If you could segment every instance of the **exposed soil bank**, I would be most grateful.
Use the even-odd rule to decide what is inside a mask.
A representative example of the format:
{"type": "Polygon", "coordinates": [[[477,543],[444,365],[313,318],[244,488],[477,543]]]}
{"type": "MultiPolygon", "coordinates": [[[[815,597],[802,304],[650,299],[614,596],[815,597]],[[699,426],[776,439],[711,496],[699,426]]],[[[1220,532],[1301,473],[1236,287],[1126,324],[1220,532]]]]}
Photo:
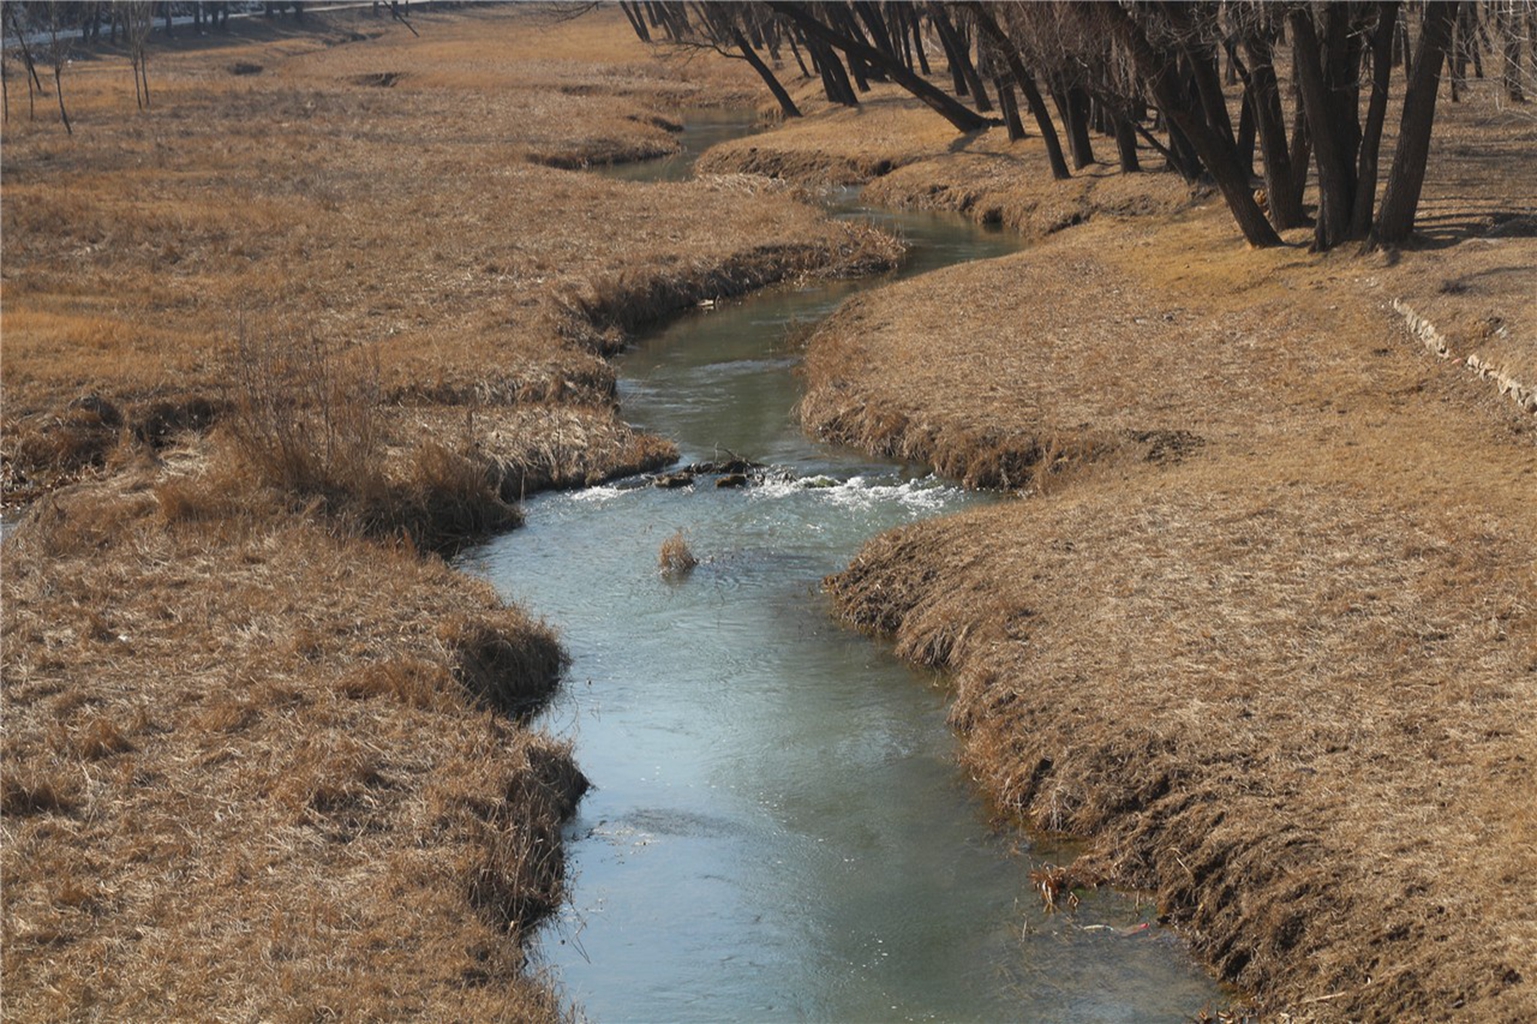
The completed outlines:
{"type": "MultiPolygon", "coordinates": [[[[902,654],[955,672],[955,712],[968,764],[1004,814],[1094,839],[1083,868],[1152,892],[1219,972],[1289,1019],[1529,1019],[1537,1015],[1537,919],[1523,881],[1537,875],[1537,421],[1484,379],[1429,356],[1392,303],[1434,307],[1463,362],[1481,345],[1510,377],[1537,363],[1537,243],[1502,229],[1531,197],[1510,192],[1531,128],[1467,106],[1448,109],[1423,208],[1431,249],[1378,256],[1245,251],[1223,210],[1196,205],[1180,213],[1118,218],[1108,204],[1025,254],[953,269],[860,296],[815,332],[807,357],[806,427],[842,441],[929,461],[973,484],[1030,490],[1030,499],[905,528],[878,539],[827,586],[848,621],[895,637],[902,654]]],[[[935,140],[900,132],[829,131],[812,117],[711,158],[733,167],[748,148],[760,168],[897,167],[866,193],[909,202],[955,194],[987,136],[935,140]]],[[[981,218],[1031,225],[1025,210],[1058,206],[1048,176],[1019,172],[1013,206],[985,196],[968,202],[981,218]]],[[[827,118],[880,123],[873,106],[827,118]]]]}
{"type": "Polygon", "coordinates": [[[564,656],[552,631],[426,553],[517,522],[516,498],[540,488],[578,485],[673,459],[673,446],[618,419],[608,353],[632,327],[708,297],[805,275],[854,273],[889,264],[900,247],[873,232],[836,224],[780,186],[742,177],[643,187],[550,168],[646,154],[675,144],[655,108],[742,95],[730,69],[698,73],[654,63],[614,11],[551,28],[547,14],[518,7],[413,14],[421,36],[359,14],[308,15],[305,33],[245,22],[236,38],[153,53],[154,110],[136,115],[126,60],[109,53],[66,73],[76,132],[12,117],[5,130],[5,491],[34,502],[4,551],[3,970],[8,1011],[26,1017],[555,1019],[563,1010],[547,983],[529,978],[520,939],[564,897],[560,826],[586,785],[566,746],[522,724],[555,688],[564,656]]]}

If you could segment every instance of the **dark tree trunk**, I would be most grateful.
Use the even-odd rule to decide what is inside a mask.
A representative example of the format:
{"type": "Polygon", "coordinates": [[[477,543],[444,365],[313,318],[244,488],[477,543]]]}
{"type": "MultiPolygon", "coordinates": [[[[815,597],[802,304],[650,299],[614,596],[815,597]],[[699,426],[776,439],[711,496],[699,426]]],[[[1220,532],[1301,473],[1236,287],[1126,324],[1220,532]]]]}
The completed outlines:
{"type": "Polygon", "coordinates": [[[643,19],[631,6],[627,0],[621,0],[619,6],[629,21],[638,38],[643,42],[650,43],[651,37],[643,19]]]}
{"type": "Polygon", "coordinates": [[[932,70],[927,60],[922,30],[921,19],[915,7],[903,5],[900,9],[904,10],[913,40],[913,45],[920,73],[924,76],[932,75],[932,70]]]}
{"type": "Polygon", "coordinates": [[[1466,36],[1468,48],[1467,56],[1473,64],[1475,77],[1481,80],[1485,78],[1482,62],[1482,51],[1488,43],[1486,32],[1478,13],[1478,6],[1475,1],[1461,5],[1460,14],[1468,29],[1466,36]]]}
{"type": "Polygon", "coordinates": [[[890,9],[888,23],[891,29],[895,31],[897,38],[900,43],[903,62],[910,71],[915,71],[916,67],[911,36],[907,28],[906,15],[906,8],[901,5],[895,5],[890,9]]]}
{"type": "Polygon", "coordinates": [[[1334,119],[1324,74],[1320,43],[1315,32],[1312,10],[1305,8],[1295,8],[1289,17],[1301,96],[1312,136],[1319,179],[1320,204],[1315,226],[1315,249],[1325,251],[1345,240],[1349,235],[1355,190],[1353,165],[1355,154],[1345,150],[1340,130],[1334,119]]]}
{"type": "Polygon", "coordinates": [[[1194,184],[1202,179],[1204,169],[1199,155],[1186,134],[1173,119],[1166,119],[1165,128],[1169,137],[1169,145],[1165,153],[1170,169],[1179,174],[1188,183],[1194,184]]]}
{"type": "Polygon", "coordinates": [[[969,92],[974,98],[977,109],[982,112],[991,112],[993,108],[978,70],[970,56],[970,39],[950,23],[946,13],[935,4],[937,12],[936,16],[945,18],[943,25],[949,28],[954,44],[956,55],[969,92]]]}
{"type": "Polygon", "coordinates": [[[874,45],[893,59],[900,59],[900,54],[894,46],[886,24],[872,0],[855,0],[854,9],[865,26],[874,45]]]}
{"type": "Polygon", "coordinates": [[[1464,9],[1454,22],[1453,33],[1445,59],[1449,63],[1451,87],[1450,96],[1451,102],[1460,102],[1462,92],[1465,87],[1469,48],[1469,33],[1464,9]]]}
{"type": "Polygon", "coordinates": [[[1171,122],[1184,132],[1214,180],[1246,240],[1253,246],[1275,246],[1283,244],[1257,203],[1239,164],[1231,135],[1223,136],[1202,115],[1188,106],[1178,82],[1177,62],[1170,53],[1157,51],[1130,14],[1118,6],[1106,4],[1093,9],[1103,13],[1111,29],[1130,53],[1140,75],[1148,84],[1154,98],[1171,122]]]}
{"type": "Polygon", "coordinates": [[[1254,100],[1250,90],[1245,89],[1241,102],[1240,121],[1238,129],[1237,146],[1240,164],[1247,175],[1253,176],[1253,162],[1256,145],[1256,136],[1257,130],[1253,107],[1254,100]]]}
{"type": "Polygon", "coordinates": [[[755,52],[739,29],[732,28],[733,41],[749,64],[760,76],[778,102],[784,118],[792,118],[802,116],[796,104],[774,74],[755,52]]]}
{"type": "Polygon", "coordinates": [[[807,78],[811,77],[811,73],[807,68],[796,43],[793,33],[787,33],[786,38],[790,46],[793,55],[799,68],[803,78],[807,78]]]}
{"type": "Polygon", "coordinates": [[[969,7],[975,18],[980,32],[991,41],[1005,60],[1015,83],[1025,96],[1046,148],[1054,179],[1065,180],[1071,177],[1058,136],[1042,96],[1032,76],[1020,57],[1018,48],[1012,45],[987,7],[979,2],[972,2],[969,7]]]}
{"type": "Polygon", "coordinates": [[[1407,240],[1412,232],[1425,173],[1435,113],[1440,71],[1458,8],[1457,0],[1428,0],[1419,42],[1414,58],[1415,72],[1406,91],[1396,151],[1373,232],[1373,241],[1378,244],[1397,245],[1407,240]]]}
{"type": "Polygon", "coordinates": [[[1010,141],[1018,141],[1026,137],[1026,132],[1019,116],[1017,102],[1013,88],[1006,80],[999,78],[994,81],[999,96],[1000,106],[1004,119],[1010,141]]]}
{"type": "Polygon", "coordinates": [[[878,67],[896,82],[946,119],[961,132],[971,132],[987,127],[988,121],[902,66],[900,62],[850,38],[821,23],[799,4],[782,0],[769,0],[770,8],[790,18],[809,36],[817,36],[825,42],[878,67]]]}
{"type": "Polygon", "coordinates": [[[1267,33],[1259,32],[1244,40],[1244,49],[1249,62],[1247,91],[1252,101],[1252,110],[1263,166],[1270,218],[1276,228],[1282,230],[1300,226],[1304,220],[1300,202],[1300,191],[1293,188],[1293,170],[1278,82],[1273,63],[1273,48],[1267,33]]]}
{"type": "Polygon", "coordinates": [[[953,92],[960,97],[969,97],[969,79],[963,68],[966,59],[959,49],[959,43],[952,25],[940,4],[930,2],[929,7],[930,19],[939,34],[952,78],[953,92]]]}
{"type": "Polygon", "coordinates": [[[1399,3],[1395,0],[1386,0],[1378,5],[1378,20],[1372,39],[1372,89],[1360,149],[1357,171],[1357,190],[1353,207],[1350,234],[1353,239],[1364,239],[1369,235],[1376,195],[1380,144],[1389,96],[1392,65],[1391,53],[1397,25],[1399,3]]]}
{"type": "Polygon", "coordinates": [[[1136,130],[1129,117],[1121,113],[1115,113],[1112,118],[1120,170],[1124,173],[1138,173],[1141,169],[1137,151],[1136,130]]]}
{"type": "Polygon", "coordinates": [[[1522,28],[1515,0],[1499,0],[1497,23],[1501,47],[1502,84],[1508,101],[1513,104],[1524,104],[1526,100],[1521,82],[1521,62],[1522,28]]]}
{"type": "MultiPolygon", "coordinates": [[[[825,8],[832,20],[831,28],[835,31],[839,31],[846,37],[856,42],[865,43],[863,35],[847,8],[834,5],[825,8]]],[[[848,70],[859,92],[869,92],[871,75],[867,66],[867,62],[854,52],[845,51],[845,59],[848,70]]]]}
{"type": "MultiPolygon", "coordinates": [[[[1300,95],[1294,95],[1294,109],[1290,150],[1290,163],[1292,170],[1292,191],[1289,201],[1301,209],[1303,197],[1305,192],[1312,153],[1311,131],[1300,95]]],[[[1294,91],[1297,77],[1294,51],[1293,70],[1294,91]]]]}
{"type": "Polygon", "coordinates": [[[1095,158],[1089,133],[1089,120],[1090,106],[1088,94],[1080,87],[1075,86],[1065,90],[1066,119],[1070,145],[1075,170],[1080,170],[1094,163],[1095,158]]]}
{"type": "Polygon", "coordinates": [[[857,106],[859,102],[841,62],[828,46],[819,39],[808,37],[804,40],[821,77],[826,97],[830,102],[846,106],[857,106]]]}

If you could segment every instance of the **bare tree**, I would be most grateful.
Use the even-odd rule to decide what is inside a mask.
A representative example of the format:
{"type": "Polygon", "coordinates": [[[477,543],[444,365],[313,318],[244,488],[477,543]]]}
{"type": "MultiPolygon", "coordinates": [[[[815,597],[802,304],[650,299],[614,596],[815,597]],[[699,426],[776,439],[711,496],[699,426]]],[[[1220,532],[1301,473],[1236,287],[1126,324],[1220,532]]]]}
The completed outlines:
{"type": "Polygon", "coordinates": [[[148,109],[150,105],[150,93],[147,75],[147,43],[153,27],[154,5],[150,0],[131,0],[123,5],[125,20],[125,40],[129,50],[135,85],[136,100],[139,110],[148,109]]]}
{"type": "Polygon", "coordinates": [[[35,95],[46,94],[36,69],[36,64],[24,29],[17,16],[18,3],[13,1],[4,4],[5,21],[10,25],[27,74],[29,107],[29,120],[35,120],[35,95]]]}
{"type": "Polygon", "coordinates": [[[1372,234],[1372,242],[1390,246],[1407,241],[1412,231],[1426,169],[1441,69],[1459,7],[1456,0],[1427,0],[1419,42],[1413,60],[1413,74],[1406,92],[1395,156],[1372,234]]]}
{"type": "Polygon", "coordinates": [[[73,129],[66,107],[62,90],[62,69],[69,60],[69,42],[67,37],[61,38],[58,31],[61,14],[61,6],[58,0],[47,0],[47,15],[49,35],[49,59],[52,67],[55,86],[55,92],[62,120],[68,134],[73,135],[73,129]]]}

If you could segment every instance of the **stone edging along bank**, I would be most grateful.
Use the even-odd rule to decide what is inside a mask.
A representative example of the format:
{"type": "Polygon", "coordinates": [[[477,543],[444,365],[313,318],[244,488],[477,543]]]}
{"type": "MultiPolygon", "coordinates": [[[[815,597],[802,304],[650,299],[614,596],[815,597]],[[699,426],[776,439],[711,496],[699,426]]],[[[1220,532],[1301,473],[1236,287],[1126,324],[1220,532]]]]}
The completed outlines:
{"type": "Polygon", "coordinates": [[[1422,316],[1400,297],[1391,300],[1391,308],[1402,317],[1410,332],[1421,341],[1427,351],[1442,359],[1459,361],[1482,380],[1492,383],[1502,395],[1507,396],[1526,412],[1537,415],[1537,387],[1529,386],[1515,379],[1475,353],[1462,358],[1455,355],[1443,333],[1427,318],[1422,316]]]}

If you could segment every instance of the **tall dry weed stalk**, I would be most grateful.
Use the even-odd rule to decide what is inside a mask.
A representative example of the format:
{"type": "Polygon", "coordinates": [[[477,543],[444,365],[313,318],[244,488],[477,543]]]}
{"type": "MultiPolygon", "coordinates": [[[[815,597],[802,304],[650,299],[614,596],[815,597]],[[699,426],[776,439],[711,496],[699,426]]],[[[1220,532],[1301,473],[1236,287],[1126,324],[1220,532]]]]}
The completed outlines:
{"type": "Polygon", "coordinates": [[[383,443],[376,410],[382,393],[377,359],[343,369],[337,357],[319,340],[287,337],[272,333],[253,334],[242,326],[237,338],[231,376],[236,414],[236,440],[241,453],[266,481],[296,494],[325,495],[351,491],[365,496],[383,483],[378,469],[383,457],[383,443]]]}
{"type": "Polygon", "coordinates": [[[403,456],[393,451],[382,410],[381,374],[377,359],[342,359],[317,339],[291,338],[278,333],[255,335],[242,328],[237,340],[232,369],[233,440],[236,452],[255,480],[302,506],[318,504],[322,512],[365,534],[408,537],[415,546],[435,550],[449,550],[468,537],[518,524],[518,511],[501,500],[492,468],[475,450],[469,432],[457,446],[432,437],[417,441],[403,456]]]}

